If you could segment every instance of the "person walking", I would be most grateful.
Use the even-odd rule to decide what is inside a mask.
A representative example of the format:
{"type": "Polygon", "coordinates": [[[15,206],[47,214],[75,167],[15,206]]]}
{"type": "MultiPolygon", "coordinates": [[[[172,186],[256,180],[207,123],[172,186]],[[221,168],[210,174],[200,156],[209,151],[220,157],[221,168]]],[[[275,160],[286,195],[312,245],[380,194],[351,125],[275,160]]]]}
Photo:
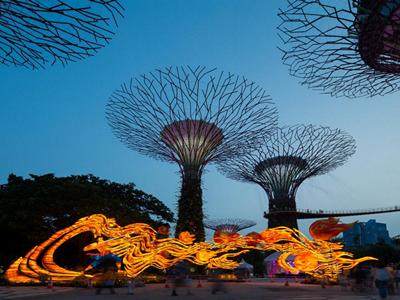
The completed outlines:
{"type": "Polygon", "coordinates": [[[400,277],[400,265],[398,265],[396,269],[395,275],[396,289],[399,289],[400,277]]]}
{"type": "Polygon", "coordinates": [[[193,294],[191,290],[192,284],[192,278],[188,275],[186,275],[184,279],[184,285],[186,289],[186,291],[188,296],[192,296],[193,294]]]}
{"type": "Polygon", "coordinates": [[[171,296],[178,296],[177,292],[178,288],[184,287],[184,279],[185,279],[183,275],[181,274],[175,275],[173,283],[171,296]]]}
{"type": "Polygon", "coordinates": [[[110,294],[114,294],[116,293],[114,288],[115,282],[115,278],[113,270],[110,269],[106,271],[102,277],[102,283],[97,287],[96,291],[96,295],[100,295],[102,291],[103,288],[108,288],[110,292],[110,294]]]}
{"type": "Polygon", "coordinates": [[[395,264],[390,264],[387,268],[389,272],[390,276],[388,287],[388,294],[390,295],[394,295],[395,293],[395,289],[396,273],[396,269],[394,265],[395,264]]]}
{"type": "Polygon", "coordinates": [[[135,279],[129,279],[128,282],[128,295],[133,295],[134,293],[135,281],[135,279]]]}
{"type": "Polygon", "coordinates": [[[217,292],[221,292],[225,294],[228,292],[224,283],[220,278],[216,278],[213,285],[212,284],[211,290],[211,294],[217,294],[217,292]]]}
{"type": "Polygon", "coordinates": [[[375,284],[378,289],[379,295],[381,299],[387,299],[389,280],[390,282],[390,273],[387,267],[381,262],[379,262],[373,273],[375,281],[375,284]]]}

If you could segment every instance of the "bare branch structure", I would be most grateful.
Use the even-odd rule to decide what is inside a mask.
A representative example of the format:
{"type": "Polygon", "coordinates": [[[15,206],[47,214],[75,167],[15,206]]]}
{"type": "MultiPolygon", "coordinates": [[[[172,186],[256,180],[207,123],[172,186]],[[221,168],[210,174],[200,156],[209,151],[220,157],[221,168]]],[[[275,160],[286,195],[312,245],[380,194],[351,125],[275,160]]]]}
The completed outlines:
{"type": "Polygon", "coordinates": [[[282,22],[278,28],[283,42],[282,47],[284,63],[290,67],[290,74],[301,79],[301,83],[309,87],[337,97],[345,96],[351,98],[369,96],[383,95],[398,91],[400,87],[400,2],[396,0],[288,0],[288,7],[279,13],[282,22]]]}
{"type": "Polygon", "coordinates": [[[209,163],[218,163],[242,153],[245,144],[249,142],[254,146],[258,145],[262,137],[270,135],[276,127],[277,119],[277,112],[265,91],[253,82],[236,75],[202,67],[177,67],[161,69],[131,80],[129,84],[125,84],[112,95],[106,110],[108,121],[117,137],[131,149],[158,159],[175,163],[179,166],[182,180],[181,193],[178,202],[178,218],[176,228],[176,235],[183,231],[195,232],[197,241],[204,240],[203,208],[201,182],[204,167],[209,163]]]}
{"type": "Polygon", "coordinates": [[[242,219],[236,218],[226,218],[224,219],[214,219],[205,221],[205,227],[217,231],[227,233],[236,233],[244,229],[246,229],[252,227],[256,225],[256,222],[249,220],[242,219]]]}
{"type": "Polygon", "coordinates": [[[354,153],[356,148],[354,139],[343,131],[326,127],[318,127],[310,125],[297,125],[283,128],[276,131],[274,135],[265,139],[263,146],[240,157],[229,160],[220,165],[220,170],[230,178],[237,180],[258,184],[266,191],[269,201],[269,212],[277,212],[277,214],[270,214],[268,227],[286,226],[297,229],[297,215],[290,212],[296,212],[296,193],[302,182],[308,178],[326,173],[341,165],[354,153]]]}
{"type": "Polygon", "coordinates": [[[118,0],[48,0],[44,1],[34,0],[0,0],[0,63],[4,65],[21,66],[33,69],[42,68],[47,64],[60,63],[64,65],[71,61],[75,61],[92,55],[109,43],[113,35],[112,27],[117,24],[118,17],[122,16],[123,9],[118,0]]]}

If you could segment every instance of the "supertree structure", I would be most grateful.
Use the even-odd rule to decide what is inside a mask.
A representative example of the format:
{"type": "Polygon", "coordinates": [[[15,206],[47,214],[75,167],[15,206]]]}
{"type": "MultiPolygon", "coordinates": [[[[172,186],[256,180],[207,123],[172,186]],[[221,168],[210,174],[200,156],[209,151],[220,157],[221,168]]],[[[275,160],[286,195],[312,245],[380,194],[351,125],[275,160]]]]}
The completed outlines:
{"type": "Polygon", "coordinates": [[[238,218],[224,218],[222,219],[216,219],[206,220],[205,223],[205,227],[217,231],[225,232],[230,233],[236,233],[244,229],[249,228],[257,224],[256,223],[256,222],[249,220],[242,219],[238,218]]]}
{"type": "Polygon", "coordinates": [[[238,232],[244,229],[249,228],[257,224],[256,222],[249,220],[242,219],[236,218],[226,218],[222,219],[213,219],[205,221],[205,227],[214,230],[214,234],[213,238],[214,242],[218,243],[227,242],[235,240],[240,236],[238,232]]]}
{"type": "Polygon", "coordinates": [[[131,149],[158,159],[178,164],[180,170],[182,183],[180,196],[178,202],[178,217],[175,235],[187,230],[195,234],[198,241],[204,240],[203,208],[201,180],[204,167],[209,163],[217,163],[241,153],[245,143],[251,143],[255,146],[260,142],[262,137],[270,135],[277,123],[277,112],[265,91],[253,82],[236,75],[202,67],[168,67],[138,77],[123,85],[111,97],[106,109],[106,113],[109,123],[117,137],[131,149]]]}
{"type": "Polygon", "coordinates": [[[44,1],[32,0],[0,0],[0,63],[4,65],[19,66],[35,69],[44,67],[47,63],[54,64],[58,62],[64,65],[70,61],[75,61],[92,55],[109,42],[113,36],[112,26],[116,25],[118,16],[122,16],[123,9],[118,0],[48,0],[44,1]]]}
{"type": "Polygon", "coordinates": [[[282,21],[279,27],[280,35],[283,41],[281,48],[283,52],[283,62],[289,66],[291,74],[301,79],[301,83],[313,89],[320,90],[333,96],[357,97],[383,95],[399,90],[400,56],[400,2],[396,0],[287,0],[288,5],[286,9],[280,11],[279,15],[282,21]]]}
{"type": "Polygon", "coordinates": [[[269,201],[269,227],[286,226],[292,228],[297,228],[297,215],[290,212],[296,212],[296,193],[302,182],[308,178],[326,173],[343,164],[355,151],[355,142],[353,138],[341,130],[311,125],[296,125],[278,129],[273,135],[265,139],[264,144],[256,150],[248,151],[245,155],[226,161],[220,166],[220,170],[230,178],[241,181],[255,183],[262,187],[267,194],[269,201]]]}

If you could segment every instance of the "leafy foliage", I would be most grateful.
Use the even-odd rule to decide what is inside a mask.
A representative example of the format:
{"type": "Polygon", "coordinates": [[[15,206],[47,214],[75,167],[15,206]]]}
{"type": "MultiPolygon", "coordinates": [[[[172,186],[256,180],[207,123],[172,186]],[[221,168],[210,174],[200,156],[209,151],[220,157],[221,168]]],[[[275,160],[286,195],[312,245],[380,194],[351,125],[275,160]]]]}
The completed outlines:
{"type": "Polygon", "coordinates": [[[178,237],[180,233],[184,231],[188,231],[195,234],[196,238],[196,242],[205,241],[205,233],[203,220],[204,218],[203,209],[202,192],[201,181],[201,177],[192,174],[192,176],[182,176],[182,184],[180,197],[178,201],[178,218],[176,226],[175,236],[178,237]]]}
{"type": "Polygon", "coordinates": [[[27,179],[11,174],[8,179],[8,183],[0,186],[0,232],[3,241],[0,250],[0,264],[8,265],[11,261],[25,254],[31,248],[47,239],[56,231],[71,225],[80,218],[89,215],[99,213],[116,218],[121,225],[137,222],[144,222],[156,226],[166,221],[171,223],[174,219],[172,212],[158,199],[136,188],[134,184],[121,184],[102,179],[92,175],[74,175],[66,177],[55,177],[53,173],[40,176],[32,175],[27,179]]]}

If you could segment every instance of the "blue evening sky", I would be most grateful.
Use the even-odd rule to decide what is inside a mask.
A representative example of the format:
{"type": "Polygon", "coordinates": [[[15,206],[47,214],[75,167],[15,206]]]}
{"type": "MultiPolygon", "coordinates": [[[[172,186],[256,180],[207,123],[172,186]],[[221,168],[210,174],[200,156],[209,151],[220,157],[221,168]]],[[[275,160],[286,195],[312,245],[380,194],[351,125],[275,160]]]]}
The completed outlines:
{"type": "MultiPolygon", "coordinates": [[[[108,97],[123,82],[159,67],[181,65],[205,65],[240,74],[255,81],[269,91],[279,110],[281,125],[301,123],[319,124],[344,129],[354,136],[358,145],[357,153],[343,166],[328,174],[304,182],[297,195],[298,207],[314,209],[350,209],[382,207],[400,204],[398,193],[400,160],[398,153],[400,146],[400,92],[388,96],[357,100],[335,99],[318,93],[298,84],[297,79],[290,77],[286,67],[282,65],[277,47],[279,43],[276,28],[279,22],[277,15],[278,7],[284,3],[278,0],[121,0],[126,8],[125,17],[120,23],[113,41],[95,56],[64,67],[56,66],[37,71],[11,67],[0,67],[1,104],[0,182],[4,183],[11,172],[20,175],[54,173],[58,176],[92,173],[101,177],[120,182],[133,182],[141,189],[156,196],[175,211],[180,182],[177,166],[155,160],[131,151],[115,138],[105,120],[104,110],[108,97]]],[[[233,181],[218,173],[213,165],[209,165],[203,179],[205,214],[210,217],[242,217],[257,221],[256,231],[266,227],[266,220],[261,217],[267,206],[266,194],[257,186],[233,181]]],[[[391,235],[400,234],[400,217],[396,213],[392,214],[347,218],[343,221],[376,219],[387,224],[391,235]]],[[[300,229],[306,232],[311,221],[300,221],[300,229]]]]}

